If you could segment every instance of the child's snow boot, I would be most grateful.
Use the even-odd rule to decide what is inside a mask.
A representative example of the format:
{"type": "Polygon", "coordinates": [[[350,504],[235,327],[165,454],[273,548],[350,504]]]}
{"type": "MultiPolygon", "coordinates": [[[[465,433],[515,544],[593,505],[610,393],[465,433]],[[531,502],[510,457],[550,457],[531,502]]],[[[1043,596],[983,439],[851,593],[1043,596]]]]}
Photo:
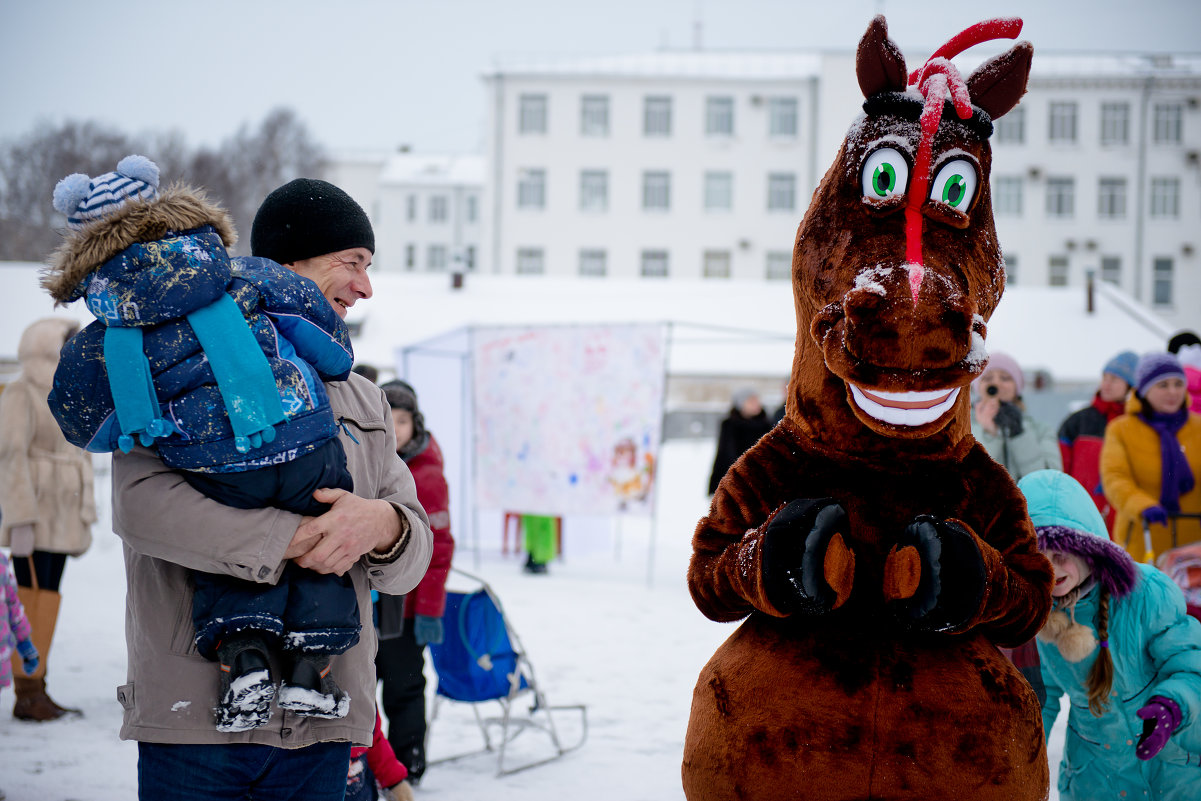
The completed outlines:
{"type": "Polygon", "coordinates": [[[330,674],[329,655],[306,653],[297,655],[288,679],[282,683],[279,698],[279,707],[302,715],[321,718],[344,718],[349,710],[350,698],[336,683],[330,674]]]}
{"type": "Polygon", "coordinates": [[[271,678],[266,644],[259,636],[234,636],[217,647],[221,673],[219,703],[215,710],[217,730],[224,732],[237,732],[256,728],[268,722],[272,715],[271,704],[277,690],[271,678]]]}

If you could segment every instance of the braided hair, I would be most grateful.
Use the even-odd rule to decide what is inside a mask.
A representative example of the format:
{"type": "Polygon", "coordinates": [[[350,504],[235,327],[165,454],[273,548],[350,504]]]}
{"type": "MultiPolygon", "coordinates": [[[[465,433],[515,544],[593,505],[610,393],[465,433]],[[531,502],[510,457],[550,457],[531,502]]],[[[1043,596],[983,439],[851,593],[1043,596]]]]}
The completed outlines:
{"type": "Polygon", "coordinates": [[[1088,694],[1090,712],[1096,717],[1101,717],[1107,710],[1114,677],[1114,667],[1108,643],[1108,635],[1110,596],[1110,589],[1103,583],[1099,589],[1098,609],[1095,622],[1100,645],[1098,654],[1089,672],[1086,683],[1088,694]]]}

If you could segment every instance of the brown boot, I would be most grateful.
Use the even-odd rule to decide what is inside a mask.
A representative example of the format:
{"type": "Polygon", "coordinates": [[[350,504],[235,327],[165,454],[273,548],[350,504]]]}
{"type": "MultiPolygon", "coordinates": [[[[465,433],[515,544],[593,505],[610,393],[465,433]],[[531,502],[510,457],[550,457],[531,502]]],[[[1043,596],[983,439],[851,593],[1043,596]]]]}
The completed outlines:
{"type": "Polygon", "coordinates": [[[42,722],[58,719],[68,714],[68,710],[62,708],[53,702],[46,693],[44,679],[38,678],[14,677],[14,687],[16,698],[13,713],[14,718],[21,720],[42,722]]]}

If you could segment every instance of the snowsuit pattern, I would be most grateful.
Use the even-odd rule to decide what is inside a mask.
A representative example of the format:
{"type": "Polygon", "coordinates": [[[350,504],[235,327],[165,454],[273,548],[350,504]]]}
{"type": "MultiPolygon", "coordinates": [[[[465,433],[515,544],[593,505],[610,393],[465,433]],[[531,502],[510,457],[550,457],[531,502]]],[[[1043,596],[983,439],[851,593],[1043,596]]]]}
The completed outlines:
{"type": "Polygon", "coordinates": [[[32,633],[31,628],[18,595],[17,583],[11,571],[7,557],[0,551],[0,689],[12,685],[12,672],[11,657],[18,643],[31,639],[32,633]]]}

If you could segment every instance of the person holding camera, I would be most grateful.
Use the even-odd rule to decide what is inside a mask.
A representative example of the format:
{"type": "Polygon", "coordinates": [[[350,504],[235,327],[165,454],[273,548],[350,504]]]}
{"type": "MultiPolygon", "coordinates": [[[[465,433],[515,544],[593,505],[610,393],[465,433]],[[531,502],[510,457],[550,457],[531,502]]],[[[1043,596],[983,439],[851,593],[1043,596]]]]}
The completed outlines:
{"type": "Polygon", "coordinates": [[[1024,385],[1024,375],[1016,360],[1006,354],[997,352],[992,354],[983,373],[972,385],[977,398],[973,408],[972,433],[993,459],[1005,467],[1015,481],[1036,470],[1043,469],[1062,470],[1062,462],[1057,439],[1054,432],[1027,414],[1021,396],[1024,385]]]}

